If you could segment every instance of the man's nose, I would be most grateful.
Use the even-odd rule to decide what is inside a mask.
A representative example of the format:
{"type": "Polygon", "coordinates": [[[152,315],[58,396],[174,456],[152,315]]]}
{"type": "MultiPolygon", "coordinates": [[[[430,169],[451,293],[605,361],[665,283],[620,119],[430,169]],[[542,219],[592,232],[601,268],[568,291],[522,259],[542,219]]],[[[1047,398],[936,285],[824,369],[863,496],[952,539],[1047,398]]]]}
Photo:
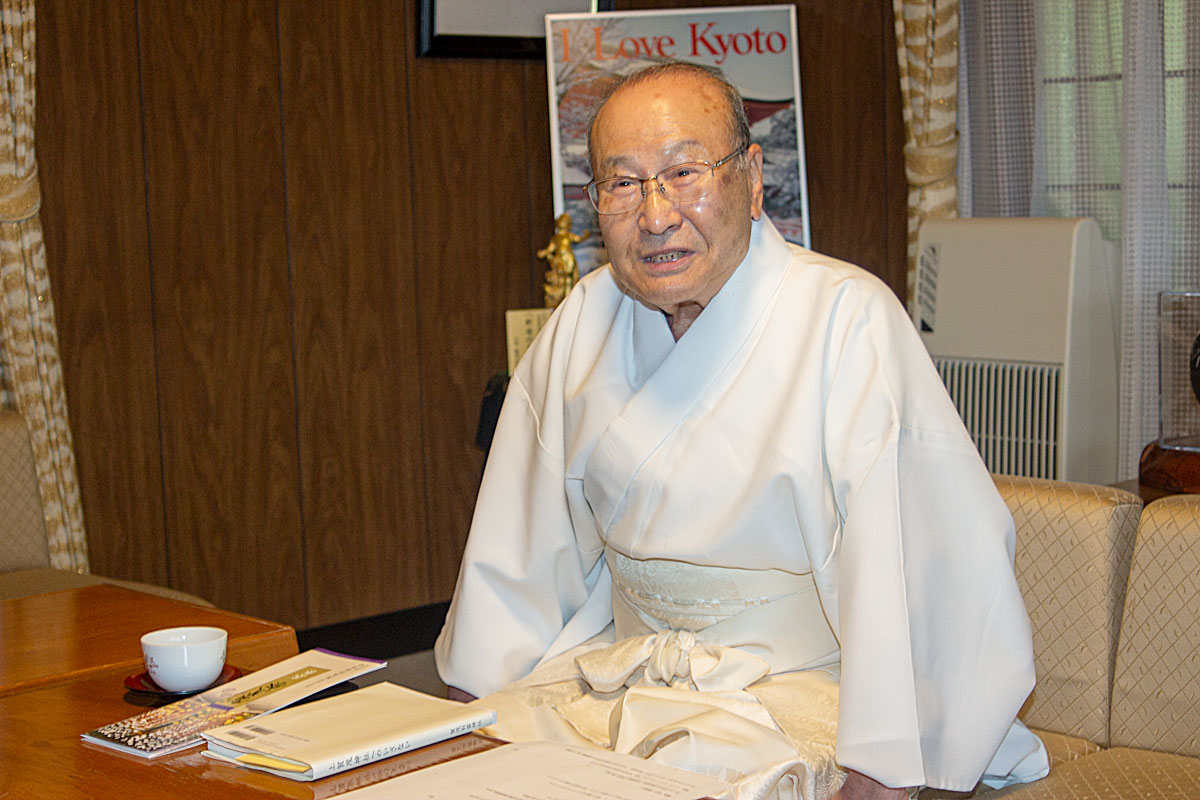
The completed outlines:
{"type": "Polygon", "coordinates": [[[644,185],[644,195],[642,203],[639,209],[639,226],[648,233],[657,234],[665,232],[678,225],[681,220],[676,205],[665,196],[657,180],[651,178],[644,185]]]}

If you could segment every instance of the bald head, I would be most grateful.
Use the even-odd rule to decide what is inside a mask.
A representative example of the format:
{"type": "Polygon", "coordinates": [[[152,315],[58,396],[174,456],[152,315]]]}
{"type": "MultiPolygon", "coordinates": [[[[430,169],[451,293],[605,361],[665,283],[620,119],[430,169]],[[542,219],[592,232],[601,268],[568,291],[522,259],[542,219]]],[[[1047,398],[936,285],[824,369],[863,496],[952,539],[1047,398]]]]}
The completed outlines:
{"type": "Polygon", "coordinates": [[[589,163],[595,176],[596,174],[594,129],[609,101],[618,94],[646,83],[661,80],[680,80],[693,79],[713,90],[722,100],[722,125],[727,129],[730,142],[737,147],[747,147],[750,143],[749,126],[743,102],[738,90],[726,80],[719,69],[683,62],[669,62],[650,66],[624,76],[609,87],[590,117],[587,130],[589,163]]]}

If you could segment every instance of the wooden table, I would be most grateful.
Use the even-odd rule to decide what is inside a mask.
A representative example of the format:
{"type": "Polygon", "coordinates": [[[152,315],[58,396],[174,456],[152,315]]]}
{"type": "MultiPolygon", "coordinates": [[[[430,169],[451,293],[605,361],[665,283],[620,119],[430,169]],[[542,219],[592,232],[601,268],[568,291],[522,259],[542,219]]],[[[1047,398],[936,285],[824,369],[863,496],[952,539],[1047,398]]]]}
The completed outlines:
{"type": "Polygon", "coordinates": [[[143,759],[81,741],[81,733],[147,710],[136,702],[144,696],[126,691],[123,678],[141,668],[140,635],[153,629],[183,625],[213,625],[229,631],[227,662],[248,672],[297,654],[294,629],[287,626],[104,584],[0,602],[0,800],[88,800],[152,798],[293,798],[307,800],[329,797],[409,771],[496,746],[500,742],[472,734],[308,784],[217,762],[202,755],[203,746],[157,759],[143,759]]]}
{"type": "Polygon", "coordinates": [[[186,625],[201,625],[225,628],[229,633],[227,662],[242,669],[259,668],[297,653],[295,631],[289,626],[109,585],[98,585],[0,601],[0,696],[77,680],[99,673],[120,673],[122,678],[141,667],[140,636],[154,629],[186,625]]]}
{"type": "Polygon", "coordinates": [[[288,797],[303,800],[326,798],[419,768],[493,747],[499,742],[476,735],[461,737],[313,782],[299,782],[218,762],[202,755],[202,746],[158,759],[143,759],[81,741],[81,733],[141,711],[124,701],[121,670],[98,674],[76,681],[0,697],[0,798],[28,800],[132,800],[136,798],[190,798],[220,800],[288,797]]]}
{"type": "Polygon", "coordinates": [[[155,759],[144,759],[80,740],[82,733],[145,711],[143,695],[125,690],[124,677],[141,668],[140,635],[152,629],[181,625],[215,625],[229,631],[228,662],[249,672],[279,661],[298,652],[295,634],[291,627],[112,586],[94,586],[0,602],[0,800],[125,800],[175,798],[206,800],[321,800],[422,768],[503,745],[502,741],[473,733],[312,782],[299,782],[217,761],[203,755],[203,746],[155,759]]]}

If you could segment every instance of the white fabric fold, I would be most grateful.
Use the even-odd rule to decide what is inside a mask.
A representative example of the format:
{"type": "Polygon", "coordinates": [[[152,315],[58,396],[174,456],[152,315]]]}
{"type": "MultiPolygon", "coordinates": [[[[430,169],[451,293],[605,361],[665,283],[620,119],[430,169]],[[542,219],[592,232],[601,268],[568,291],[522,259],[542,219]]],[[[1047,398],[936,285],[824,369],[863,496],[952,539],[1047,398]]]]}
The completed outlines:
{"type": "Polygon", "coordinates": [[[770,666],[763,658],[737,649],[715,644],[699,642],[694,631],[664,630],[653,634],[623,639],[610,646],[588,652],[576,658],[576,664],[582,676],[593,689],[600,692],[610,692],[638,684],[669,686],[684,686],[704,692],[739,691],[768,674],[770,666]]]}

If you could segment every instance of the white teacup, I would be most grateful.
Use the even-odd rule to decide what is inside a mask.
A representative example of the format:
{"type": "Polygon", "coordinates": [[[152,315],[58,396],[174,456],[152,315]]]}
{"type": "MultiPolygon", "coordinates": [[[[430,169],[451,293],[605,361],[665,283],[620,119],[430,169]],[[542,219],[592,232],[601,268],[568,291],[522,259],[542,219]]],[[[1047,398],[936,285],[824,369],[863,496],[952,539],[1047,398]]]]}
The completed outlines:
{"type": "Polygon", "coordinates": [[[141,643],[146,669],[154,683],[162,689],[170,692],[199,691],[212,685],[221,674],[226,658],[227,632],[222,628],[194,626],[170,628],[153,631],[142,636],[141,643]]]}

